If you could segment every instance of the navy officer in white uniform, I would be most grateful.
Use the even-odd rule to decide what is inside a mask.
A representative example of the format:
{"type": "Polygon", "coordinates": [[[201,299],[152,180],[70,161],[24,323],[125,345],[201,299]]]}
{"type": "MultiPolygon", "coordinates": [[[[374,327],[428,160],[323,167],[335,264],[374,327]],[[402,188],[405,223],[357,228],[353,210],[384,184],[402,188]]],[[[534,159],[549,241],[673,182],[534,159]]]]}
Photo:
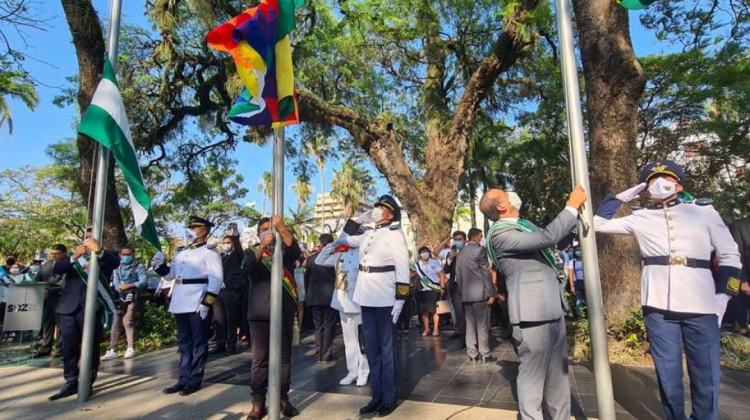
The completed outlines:
{"type": "Polygon", "coordinates": [[[360,409],[362,415],[376,413],[381,417],[389,415],[396,408],[396,375],[394,342],[395,336],[395,326],[410,291],[410,275],[408,247],[400,224],[401,210],[395,199],[388,195],[383,195],[375,204],[375,208],[356,219],[349,220],[342,235],[334,244],[345,245],[359,250],[359,272],[353,300],[361,306],[365,348],[370,370],[369,380],[374,395],[370,403],[360,409]],[[353,236],[361,224],[371,222],[375,223],[375,229],[366,231],[361,235],[353,236]]]}
{"type": "MultiPolygon", "coordinates": [[[[362,323],[361,307],[354,299],[359,271],[359,254],[358,249],[343,245],[336,246],[332,243],[325,246],[317,256],[316,263],[322,266],[335,268],[336,272],[335,289],[331,301],[331,307],[339,312],[341,323],[348,373],[338,384],[343,385],[350,385],[356,382],[357,386],[366,386],[370,370],[367,359],[361,350],[359,332],[359,328],[362,323]]],[[[356,234],[363,234],[364,230],[360,227],[356,234]]]]}
{"type": "Polygon", "coordinates": [[[643,260],[641,283],[642,304],[647,335],[657,374],[662,403],[667,420],[685,420],[682,354],[684,348],[691,383],[692,419],[713,420],[719,417],[718,398],[720,373],[719,324],[729,299],[739,291],[741,263],[738,248],[725,224],[709,200],[700,199],[693,202],[683,202],[677,195],[684,190],[685,171],[673,161],[665,160],[648,164],[640,173],[640,184],[613,197],[609,195],[601,205],[595,218],[595,229],[598,233],[633,235],[637,240],[643,260]],[[612,218],[622,204],[632,201],[645,189],[652,204],[651,208],[636,210],[629,216],[612,218]],[[718,282],[713,281],[710,257],[713,249],[719,264],[718,282]]]}
{"type": "Polygon", "coordinates": [[[169,311],[175,315],[177,327],[178,343],[180,357],[179,364],[179,379],[176,384],[162,391],[167,394],[178,393],[183,396],[193,394],[201,388],[205,367],[208,357],[208,335],[210,319],[209,315],[211,308],[223,285],[223,271],[222,260],[218,252],[208,247],[206,242],[213,224],[208,220],[191,215],[187,230],[188,234],[193,240],[192,244],[180,251],[168,267],[164,262],[164,256],[158,252],[152,262],[156,272],[168,280],[174,280],[174,284],[169,311]]]}

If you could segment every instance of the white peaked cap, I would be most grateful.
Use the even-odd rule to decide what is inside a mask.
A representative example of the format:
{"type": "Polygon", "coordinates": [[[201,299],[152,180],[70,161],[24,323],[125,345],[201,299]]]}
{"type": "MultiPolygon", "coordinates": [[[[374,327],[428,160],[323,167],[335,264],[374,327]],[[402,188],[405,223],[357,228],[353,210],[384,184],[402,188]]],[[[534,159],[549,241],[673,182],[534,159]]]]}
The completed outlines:
{"type": "Polygon", "coordinates": [[[523,203],[521,199],[518,195],[518,194],[512,191],[508,191],[507,193],[509,202],[510,202],[511,206],[519,210],[520,210],[523,203]]]}

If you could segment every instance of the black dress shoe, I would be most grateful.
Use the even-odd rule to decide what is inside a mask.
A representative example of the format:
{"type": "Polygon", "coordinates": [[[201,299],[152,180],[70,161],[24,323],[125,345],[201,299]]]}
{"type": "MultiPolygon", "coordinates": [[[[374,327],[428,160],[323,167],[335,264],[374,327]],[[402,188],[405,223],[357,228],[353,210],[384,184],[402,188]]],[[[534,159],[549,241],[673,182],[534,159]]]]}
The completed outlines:
{"type": "Polygon", "coordinates": [[[60,391],[53,395],[49,397],[49,401],[53,401],[68,397],[77,394],[77,385],[74,386],[70,385],[65,385],[60,391]]]}
{"type": "Polygon", "coordinates": [[[497,361],[497,358],[493,356],[489,356],[485,357],[482,357],[482,362],[485,363],[493,363],[497,361]]]}
{"type": "Polygon", "coordinates": [[[379,409],[377,411],[377,416],[380,417],[384,417],[390,415],[394,410],[398,406],[394,403],[387,404],[385,403],[380,405],[379,409]]]}
{"type": "Polygon", "coordinates": [[[185,386],[179,393],[179,395],[184,396],[188,396],[197,392],[202,388],[199,386],[185,386]]]}
{"type": "Polygon", "coordinates": [[[359,412],[361,415],[365,415],[375,413],[377,412],[382,404],[381,401],[372,400],[372,401],[365,406],[360,409],[359,412]]]}
{"type": "Polygon", "coordinates": [[[281,403],[280,410],[282,415],[286,417],[294,417],[299,415],[300,414],[299,410],[294,407],[288,400],[282,400],[281,403]]]}
{"type": "Polygon", "coordinates": [[[176,384],[171,387],[170,387],[163,389],[163,393],[166,394],[172,394],[180,392],[185,388],[186,388],[186,385],[180,384],[176,384]]]}
{"type": "Polygon", "coordinates": [[[34,359],[35,358],[38,358],[50,356],[51,352],[52,351],[38,350],[33,354],[34,359]]]}
{"type": "Polygon", "coordinates": [[[469,356],[469,361],[473,363],[477,363],[481,360],[480,359],[477,355],[477,357],[473,357],[469,356]]]}

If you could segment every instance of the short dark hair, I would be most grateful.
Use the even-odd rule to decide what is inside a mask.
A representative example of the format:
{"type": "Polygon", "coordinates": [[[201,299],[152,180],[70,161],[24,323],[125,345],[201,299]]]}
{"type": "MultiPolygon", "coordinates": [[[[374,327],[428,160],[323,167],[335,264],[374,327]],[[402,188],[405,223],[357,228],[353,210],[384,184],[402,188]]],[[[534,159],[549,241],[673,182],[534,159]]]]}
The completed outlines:
{"type": "Polygon", "coordinates": [[[334,240],[333,236],[330,234],[325,233],[320,235],[319,239],[319,243],[320,243],[324,246],[325,246],[333,242],[334,240]]]}
{"type": "Polygon", "coordinates": [[[121,252],[125,250],[129,250],[135,253],[134,247],[130,245],[126,245],[122,247],[121,246],[120,252],[121,252]]]}
{"type": "Polygon", "coordinates": [[[427,246],[422,246],[419,250],[418,252],[421,253],[424,251],[430,252],[431,254],[431,251],[429,247],[427,246]]]}
{"type": "Polygon", "coordinates": [[[467,237],[466,233],[460,230],[456,230],[458,231],[453,232],[452,237],[461,236],[465,241],[467,238],[467,237]]]}
{"type": "Polygon", "coordinates": [[[56,244],[51,247],[51,250],[58,251],[63,253],[67,253],[67,247],[63,244],[56,244]]]}
{"type": "Polygon", "coordinates": [[[477,228],[471,228],[468,233],[468,239],[471,240],[484,233],[481,230],[477,228]]]}
{"type": "Polygon", "coordinates": [[[257,227],[257,233],[260,234],[261,232],[261,226],[271,221],[272,220],[268,217],[263,217],[259,219],[257,227]]]}
{"type": "Polygon", "coordinates": [[[232,240],[233,237],[229,235],[227,235],[223,237],[222,240],[222,241],[226,239],[228,239],[232,240]]]}

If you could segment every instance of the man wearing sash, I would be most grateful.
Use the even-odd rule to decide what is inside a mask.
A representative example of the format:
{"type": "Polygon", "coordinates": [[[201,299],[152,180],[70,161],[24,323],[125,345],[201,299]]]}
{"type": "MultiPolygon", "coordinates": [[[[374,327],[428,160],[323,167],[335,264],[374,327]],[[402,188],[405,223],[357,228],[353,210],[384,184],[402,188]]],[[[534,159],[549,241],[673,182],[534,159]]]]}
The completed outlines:
{"type": "Polygon", "coordinates": [[[211,319],[209,315],[212,307],[223,285],[223,270],[221,257],[215,250],[207,247],[207,239],[214,223],[200,217],[190,216],[186,232],[194,241],[176,255],[170,266],[165,265],[163,256],[160,251],[153,259],[152,266],[157,267],[155,271],[168,280],[174,280],[169,310],[175,317],[180,358],[179,363],[180,376],[176,384],[163,390],[165,394],[178,393],[182,396],[188,396],[200,390],[208,357],[208,335],[211,319]]]}
{"type": "Polygon", "coordinates": [[[516,351],[520,359],[519,375],[517,380],[520,418],[524,420],[543,420],[543,407],[553,420],[570,419],[570,387],[568,378],[566,334],[564,316],[567,305],[564,295],[564,275],[561,262],[556,260],[556,246],[569,237],[577,225],[578,211],[587,199],[583,187],[577,186],[570,196],[565,209],[544,229],[535,226],[528,221],[520,218],[521,199],[514,193],[492,188],[480,200],[480,208],[485,217],[495,222],[488,233],[487,250],[495,266],[506,277],[508,292],[507,298],[516,351]]]}
{"type": "Polygon", "coordinates": [[[261,218],[258,225],[259,245],[246,249],[243,264],[243,273],[249,277],[248,302],[248,315],[252,353],[251,390],[252,407],[246,420],[260,420],[267,414],[266,397],[268,382],[268,373],[270,330],[271,278],[272,257],[275,246],[282,246],[284,271],[282,301],[281,385],[281,413],[287,417],[297,416],[299,412],[289,401],[292,343],[294,323],[298,300],[297,289],[293,274],[296,260],[301,257],[301,250],[296,240],[284,224],[281,216],[275,215],[272,219],[261,218]],[[276,244],[272,226],[281,235],[282,244],[276,244]]]}
{"type": "MultiPolygon", "coordinates": [[[[113,271],[120,263],[117,253],[103,250],[96,240],[90,237],[90,231],[83,245],[77,246],[72,256],[67,256],[67,248],[61,244],[51,247],[51,253],[55,262],[53,271],[57,276],[50,279],[50,282],[64,278],[65,280],[56,311],[60,318],[59,328],[62,339],[62,350],[65,384],[59,392],[49,397],[51,401],[78,394],[79,363],[82,341],[87,285],[87,271],[89,258],[98,258],[100,266],[99,293],[96,307],[97,313],[96,320],[102,319],[103,311],[109,316],[113,315],[114,304],[111,290],[108,286],[113,271]]],[[[94,340],[91,371],[91,386],[97,377],[100,358],[100,346],[103,330],[103,322],[96,322],[94,330],[94,340]]]]}
{"type": "MultiPolygon", "coordinates": [[[[364,386],[368,383],[369,367],[366,357],[363,353],[364,343],[360,342],[359,331],[362,320],[360,305],[354,301],[354,292],[356,288],[359,269],[359,255],[358,250],[345,245],[335,246],[331,243],[325,246],[316,258],[316,265],[335,268],[335,289],[330,303],[331,307],[339,312],[341,323],[348,372],[347,376],[340,381],[340,385],[350,385],[356,381],[357,386],[364,386]]],[[[364,233],[360,228],[357,233],[364,233]]]]}

